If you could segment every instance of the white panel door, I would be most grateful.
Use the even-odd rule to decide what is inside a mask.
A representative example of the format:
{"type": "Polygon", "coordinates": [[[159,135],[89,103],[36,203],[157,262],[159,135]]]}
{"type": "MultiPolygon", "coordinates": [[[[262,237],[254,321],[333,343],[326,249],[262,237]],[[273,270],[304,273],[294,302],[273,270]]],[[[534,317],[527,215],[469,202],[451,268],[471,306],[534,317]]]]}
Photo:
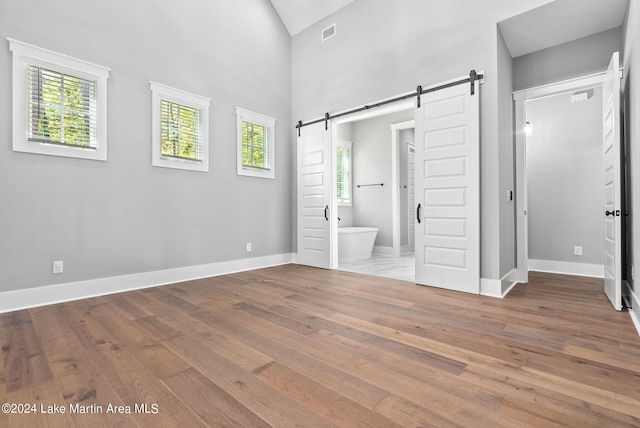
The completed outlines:
{"type": "Polygon", "coordinates": [[[300,264],[329,269],[331,265],[331,215],[330,211],[331,203],[331,186],[333,181],[331,175],[331,142],[330,131],[325,129],[325,122],[307,126],[300,129],[297,146],[298,184],[297,251],[297,262],[300,264]]]}
{"type": "Polygon", "coordinates": [[[603,136],[605,215],[605,245],[604,264],[605,268],[604,289],[605,293],[616,310],[622,310],[621,281],[621,256],[622,252],[621,225],[621,207],[622,203],[621,184],[620,116],[620,92],[619,55],[616,51],[613,55],[603,82],[603,136]]]}
{"type": "Polygon", "coordinates": [[[415,241],[416,273],[416,283],[425,285],[478,294],[480,290],[480,224],[479,185],[479,90],[477,80],[473,97],[468,84],[462,84],[422,95],[422,106],[416,109],[415,173],[416,211],[416,237],[415,241]]]}

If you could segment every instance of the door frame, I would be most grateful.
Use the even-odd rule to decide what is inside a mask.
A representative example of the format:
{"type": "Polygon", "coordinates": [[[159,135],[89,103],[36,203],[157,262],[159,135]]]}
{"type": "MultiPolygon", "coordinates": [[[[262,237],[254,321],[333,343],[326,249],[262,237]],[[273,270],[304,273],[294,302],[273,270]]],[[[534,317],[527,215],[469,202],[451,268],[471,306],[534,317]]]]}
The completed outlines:
{"type": "Polygon", "coordinates": [[[400,145],[399,135],[401,131],[415,128],[415,119],[412,120],[390,124],[391,131],[392,151],[392,215],[393,233],[392,246],[394,255],[399,257],[402,253],[400,219],[400,195],[399,191],[400,183],[400,159],[399,155],[400,145]]]}
{"type": "Polygon", "coordinates": [[[590,88],[601,87],[605,73],[603,72],[581,77],[513,92],[513,98],[515,106],[514,130],[515,146],[516,204],[516,282],[528,283],[529,260],[528,249],[528,218],[526,154],[526,136],[524,128],[526,121],[526,105],[527,101],[543,98],[569,92],[573,92],[590,88]]]}

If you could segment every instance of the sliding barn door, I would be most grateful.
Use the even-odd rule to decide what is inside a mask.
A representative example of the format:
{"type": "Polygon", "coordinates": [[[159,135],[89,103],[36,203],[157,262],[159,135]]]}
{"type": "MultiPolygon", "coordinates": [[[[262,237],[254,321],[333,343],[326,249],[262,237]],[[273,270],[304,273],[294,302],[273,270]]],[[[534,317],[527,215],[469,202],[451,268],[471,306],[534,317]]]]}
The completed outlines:
{"type": "Polygon", "coordinates": [[[331,188],[333,181],[331,175],[331,142],[330,129],[325,131],[325,122],[307,126],[300,129],[297,145],[298,186],[297,249],[297,263],[327,269],[331,267],[331,201],[331,188]]]}
{"type": "Polygon", "coordinates": [[[621,180],[621,151],[620,147],[621,129],[619,113],[620,113],[620,92],[619,55],[616,51],[612,58],[603,82],[603,138],[605,214],[605,247],[604,262],[605,270],[604,287],[605,293],[616,310],[622,310],[621,259],[622,255],[621,216],[622,203],[621,180]]]}
{"type": "Polygon", "coordinates": [[[462,84],[422,95],[421,107],[416,108],[415,172],[416,218],[415,256],[416,260],[416,283],[425,285],[478,294],[480,290],[480,222],[479,175],[479,90],[477,80],[473,96],[469,84],[462,84]]]}

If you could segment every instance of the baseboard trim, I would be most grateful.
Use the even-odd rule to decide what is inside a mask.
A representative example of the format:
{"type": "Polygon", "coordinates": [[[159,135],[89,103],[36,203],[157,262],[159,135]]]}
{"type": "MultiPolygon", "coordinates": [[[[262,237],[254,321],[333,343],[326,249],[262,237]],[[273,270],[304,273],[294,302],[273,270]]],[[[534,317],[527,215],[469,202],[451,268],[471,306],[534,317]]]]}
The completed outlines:
{"type": "Polygon", "coordinates": [[[377,255],[392,256],[396,256],[399,254],[396,254],[395,250],[393,247],[381,246],[374,246],[373,249],[372,253],[377,255]]]}
{"type": "Polygon", "coordinates": [[[203,278],[292,263],[294,254],[286,253],[275,255],[229,261],[134,274],[45,286],[0,293],[0,313],[8,312],[53,304],[111,294],[148,288],[203,278]]]}
{"type": "Polygon", "coordinates": [[[502,296],[502,284],[501,280],[489,279],[484,278],[480,278],[480,294],[484,296],[499,298],[503,297],[502,296]]]}
{"type": "Polygon", "coordinates": [[[628,296],[631,301],[632,308],[627,310],[639,336],[640,334],[640,299],[633,291],[630,287],[628,283],[626,284],[628,296]]]}
{"type": "Polygon", "coordinates": [[[518,283],[518,273],[517,269],[511,269],[513,270],[503,277],[501,281],[501,292],[502,292],[501,296],[502,298],[506,297],[509,293],[518,283]]]}
{"type": "Polygon", "coordinates": [[[528,264],[530,271],[534,271],[581,276],[604,278],[604,265],[600,264],[593,264],[569,262],[546,260],[529,259],[528,264]]]}
{"type": "Polygon", "coordinates": [[[515,279],[518,272],[514,269],[506,275],[500,280],[481,278],[480,281],[480,294],[484,296],[499,298],[504,298],[518,282],[515,279]]]}

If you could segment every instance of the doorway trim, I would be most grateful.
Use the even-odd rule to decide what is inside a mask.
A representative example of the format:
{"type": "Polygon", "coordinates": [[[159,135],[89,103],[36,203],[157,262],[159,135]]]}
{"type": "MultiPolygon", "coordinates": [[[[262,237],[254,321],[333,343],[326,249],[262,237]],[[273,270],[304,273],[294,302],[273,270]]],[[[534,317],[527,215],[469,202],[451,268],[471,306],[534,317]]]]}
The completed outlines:
{"type": "Polygon", "coordinates": [[[515,144],[516,194],[516,274],[515,282],[528,283],[529,259],[528,251],[527,182],[526,159],[526,135],[524,129],[526,121],[526,105],[527,101],[579,90],[601,86],[605,73],[603,72],[513,92],[513,98],[515,106],[514,132],[515,144]]]}
{"type": "Polygon", "coordinates": [[[399,151],[400,147],[399,138],[400,131],[411,129],[415,129],[415,119],[407,121],[395,123],[390,125],[391,130],[392,168],[392,223],[393,227],[392,246],[394,255],[399,257],[402,253],[401,237],[400,218],[400,178],[399,151]]]}

